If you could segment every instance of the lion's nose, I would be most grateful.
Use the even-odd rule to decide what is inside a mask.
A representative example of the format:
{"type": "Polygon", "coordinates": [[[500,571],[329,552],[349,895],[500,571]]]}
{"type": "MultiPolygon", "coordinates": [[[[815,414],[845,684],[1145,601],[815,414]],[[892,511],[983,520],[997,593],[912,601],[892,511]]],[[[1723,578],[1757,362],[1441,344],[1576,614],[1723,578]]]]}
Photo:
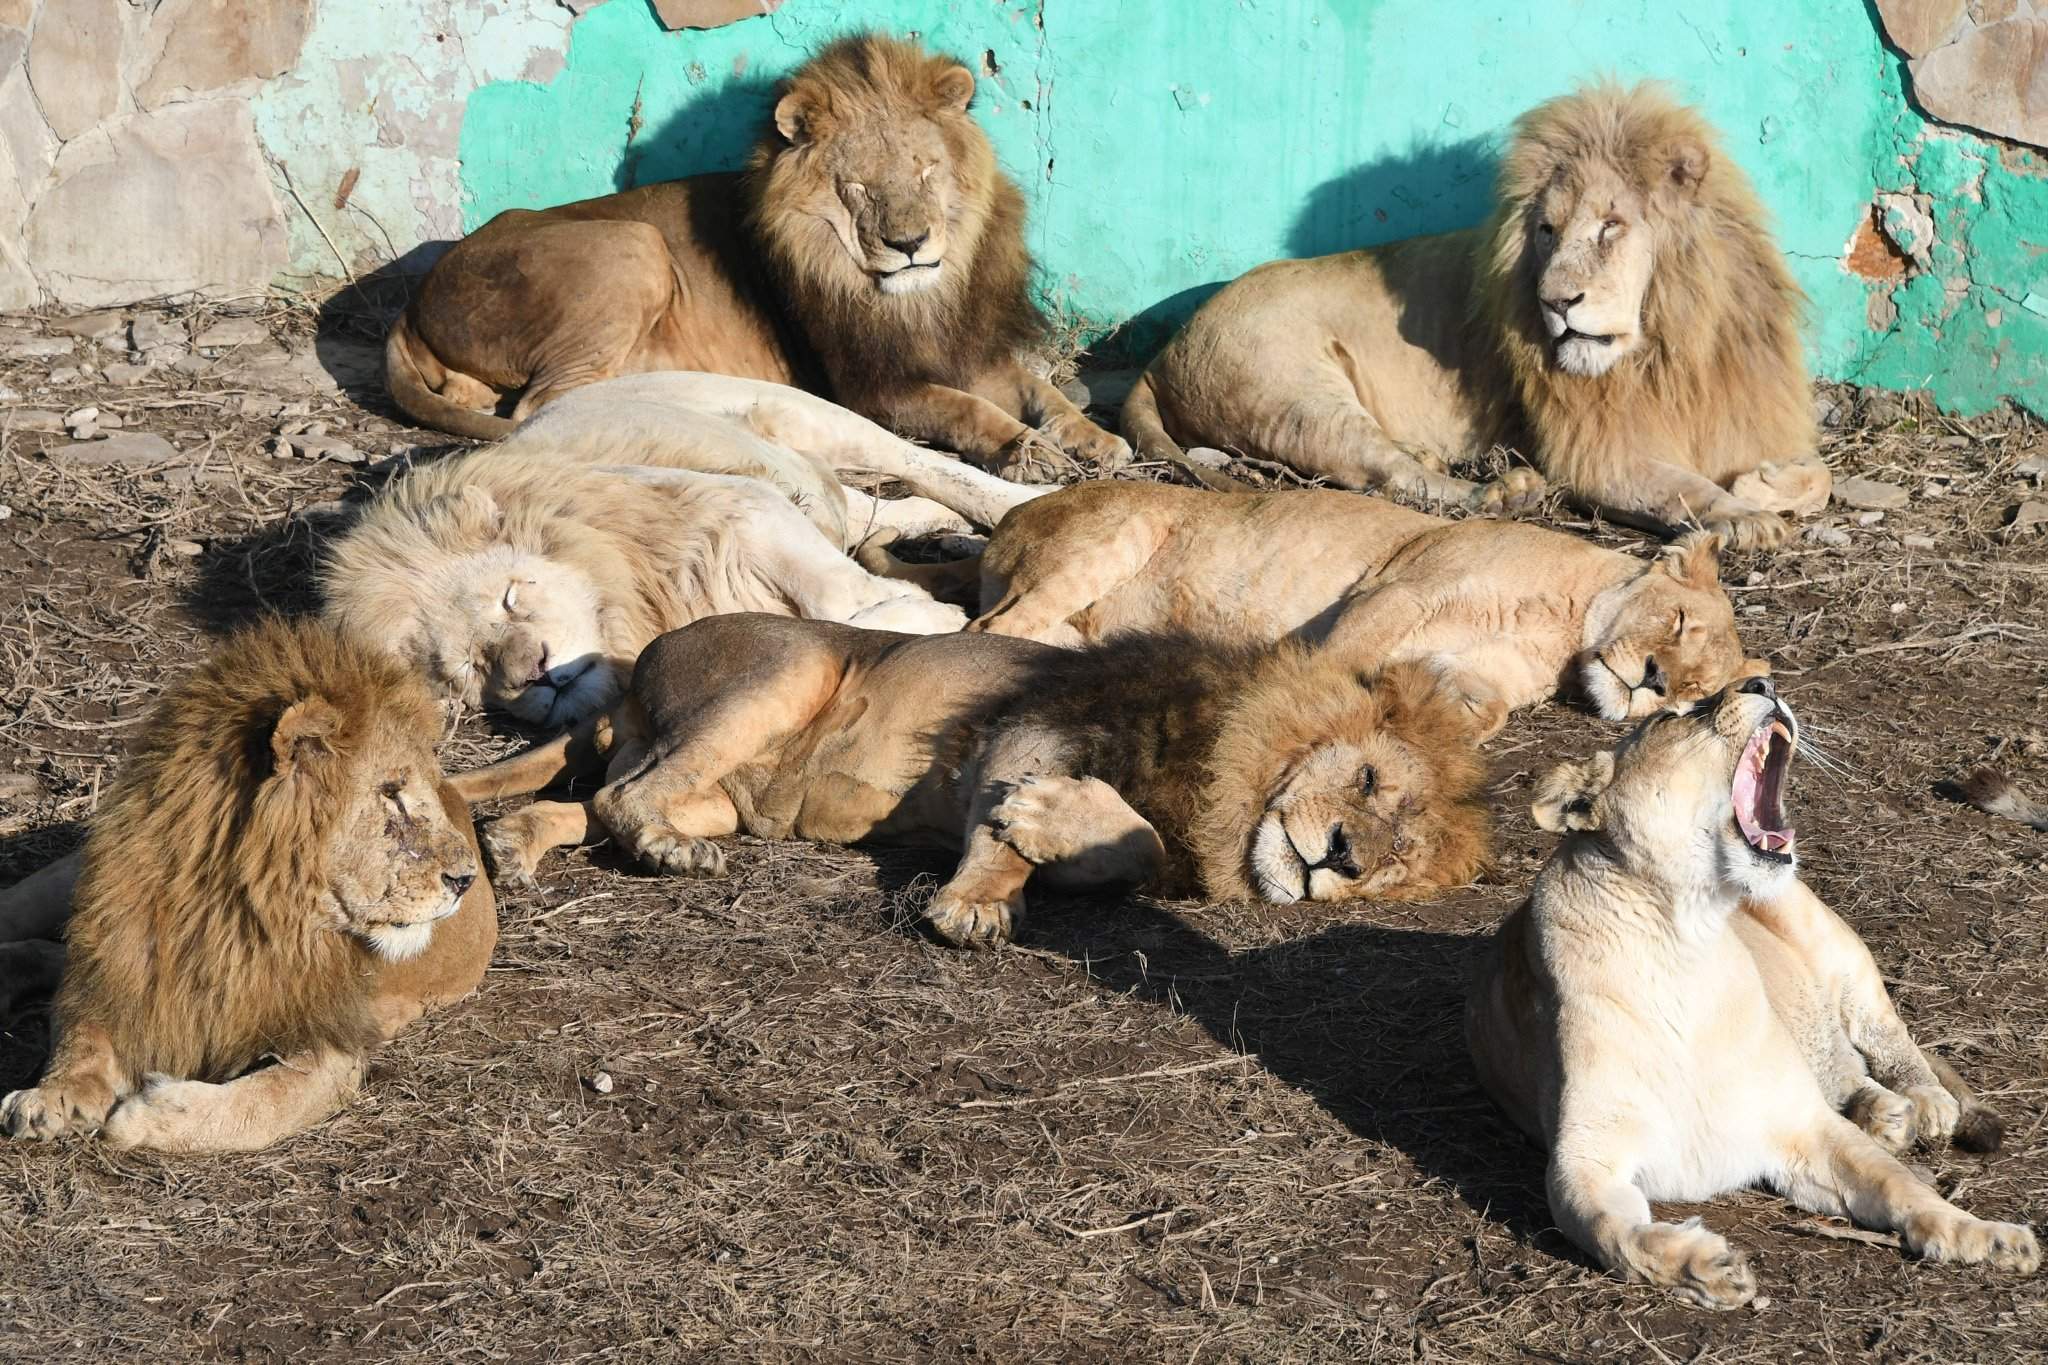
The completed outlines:
{"type": "Polygon", "coordinates": [[[1333,825],[1325,854],[1310,870],[1330,869],[1347,878],[1357,877],[1361,870],[1353,855],[1350,843],[1343,826],[1339,824],[1333,825]]]}
{"type": "Polygon", "coordinates": [[[474,873],[443,873],[442,879],[450,894],[459,899],[474,884],[476,877],[474,873]]]}
{"type": "Polygon", "coordinates": [[[1776,690],[1772,681],[1767,677],[1750,677],[1738,685],[1738,691],[1744,694],[1760,696],[1769,699],[1776,699],[1776,690]]]}
{"type": "Polygon", "coordinates": [[[883,239],[884,243],[907,257],[914,257],[916,253],[929,239],[929,230],[912,237],[893,238],[885,235],[883,239]]]}
{"type": "Polygon", "coordinates": [[[1647,656],[1644,661],[1641,681],[1638,685],[1640,688],[1650,690],[1661,696],[1667,695],[1668,687],[1664,672],[1654,656],[1647,656]]]}
{"type": "Polygon", "coordinates": [[[1546,298],[1542,301],[1544,307],[1552,312],[1561,320],[1567,319],[1570,310],[1584,300],[1585,293],[1581,292],[1568,297],[1546,298]]]}

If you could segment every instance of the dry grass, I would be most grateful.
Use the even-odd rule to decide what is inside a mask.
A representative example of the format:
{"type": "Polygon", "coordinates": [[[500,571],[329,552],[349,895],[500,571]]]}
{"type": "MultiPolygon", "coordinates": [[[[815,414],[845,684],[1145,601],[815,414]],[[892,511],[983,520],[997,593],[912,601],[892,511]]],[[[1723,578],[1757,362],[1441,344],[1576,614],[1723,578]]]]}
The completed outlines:
{"type": "MultiPolygon", "coordinates": [[[[908,928],[941,863],[736,840],[732,875],[715,883],[648,879],[601,850],[549,862],[540,891],[505,899],[503,944],[482,992],[379,1054],[363,1101],[317,1132],[258,1156],[200,1162],[117,1155],[93,1145],[0,1146],[0,1356],[19,1359],[849,1360],[1002,1359],[1573,1361],[2014,1360],[2048,1351],[2048,1285],[1914,1263],[1890,1248],[1837,1239],[1774,1197],[1746,1195],[1703,1212],[1756,1256],[1769,1307],[1716,1317],[1597,1274],[1548,1226],[1540,1161],[1478,1094],[1459,1039],[1459,992],[1477,937],[1515,902],[1550,843],[1523,814],[1532,775],[1613,737],[1587,718],[1544,707],[1516,721],[1491,750],[1506,847],[1492,882],[1427,906],[1338,912],[1075,901],[1041,907],[1023,945],[979,956],[934,947],[908,928]]],[[[1997,535],[2018,456],[2043,448],[2037,426],[1928,420],[1832,431],[1825,450],[1839,470],[1950,486],[1837,550],[1807,543],[1730,569],[1749,644],[1767,653],[1832,764],[1805,766],[1795,792],[1812,881],[1866,934],[1918,1036],[1956,1059],[2011,1124],[2001,1156],[1924,1155],[1942,1188],[1984,1215],[2048,1222],[2047,883],[2042,836],[1941,801],[1935,782],[1991,757],[2033,793],[2047,793],[2048,551],[1997,535]],[[1934,550],[1906,550],[1893,531],[1934,537],[1934,550]]],[[[41,407],[97,401],[206,455],[197,480],[57,468],[39,453],[62,438],[0,436],[0,765],[38,777],[40,795],[0,799],[0,876],[24,872],[72,843],[143,704],[218,631],[260,608],[303,610],[326,511],[358,478],[263,451],[275,422],[231,415],[231,367],[218,376],[117,392],[82,386],[41,407]]],[[[372,455],[425,438],[331,395],[312,404],[372,455]]],[[[39,1061],[44,1019],[32,1013],[0,1032],[0,1087],[25,1082],[39,1061]]],[[[514,741],[473,717],[450,739],[449,764],[464,767],[514,741]]],[[[44,367],[0,366],[0,382],[26,390],[44,367]]]]}

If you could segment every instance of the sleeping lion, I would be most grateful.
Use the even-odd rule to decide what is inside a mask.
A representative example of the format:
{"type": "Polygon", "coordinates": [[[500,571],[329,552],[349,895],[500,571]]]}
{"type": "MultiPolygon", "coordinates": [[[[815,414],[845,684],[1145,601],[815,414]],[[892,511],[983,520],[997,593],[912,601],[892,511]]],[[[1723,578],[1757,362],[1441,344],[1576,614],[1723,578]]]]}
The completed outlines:
{"type": "Polygon", "coordinates": [[[589,802],[533,804],[488,826],[486,844],[498,876],[527,879],[548,848],[610,836],[645,863],[670,872],[719,873],[724,857],[712,839],[735,832],[846,843],[873,840],[963,849],[962,862],[926,912],[933,930],[955,945],[987,944],[1010,938],[1034,872],[1056,885],[1141,884],[1164,893],[1271,901],[1414,898],[1470,880],[1486,853],[1489,834],[1470,712],[1425,668],[1402,665],[1368,677],[1336,656],[1291,644],[1246,649],[1151,635],[1072,652],[991,635],[908,636],[756,614],[707,618],[655,641],[640,656],[626,700],[612,713],[526,753],[456,779],[469,801],[529,793],[558,781],[603,770],[607,782],[589,802]]]}
{"type": "Polygon", "coordinates": [[[1747,1258],[1698,1222],[1656,1223],[1650,1201],[1697,1202],[1753,1184],[1769,1185],[1803,1208],[1895,1232],[1914,1255],[2031,1274],[2040,1264],[2036,1237],[2027,1227],[1976,1219],[1948,1203],[1890,1154],[1916,1141],[1995,1149],[2003,1128],[1947,1064],[1921,1051],[1892,1006],[1875,962],[1857,935],[1799,880],[1784,799],[1799,727],[1766,678],[1750,679],[1685,713],[1665,713],[1641,725],[1616,751],[1556,769],[1539,788],[1534,812],[1542,826],[1571,831],[1539,875],[1530,897],[1498,930],[1468,1001],[1467,1032],[1480,1079],[1517,1125],[1549,1149],[1548,1193],[1553,1219],[1574,1242],[1623,1277],[1669,1287],[1703,1307],[1735,1308],[1757,1292],[1747,1258]]]}
{"type": "MultiPolygon", "coordinates": [[[[1287,635],[1344,649],[1354,659],[1427,661],[1453,680],[1493,733],[1511,711],[1562,692],[1611,720],[1633,719],[1665,705],[1701,698],[1767,665],[1745,656],[1718,572],[1719,537],[1692,532],[1648,563],[1571,535],[1524,523],[1474,519],[1453,523],[1373,498],[1328,489],[1235,495],[1136,482],[1093,482],[1064,489],[1020,507],[1003,520],[979,561],[981,616],[970,629],[1067,645],[1096,641],[1119,632],[1180,630],[1254,645],[1287,635]]],[[[876,544],[863,552],[871,565],[884,550],[876,544]]]]}
{"type": "Polygon", "coordinates": [[[1446,471],[1501,444],[1517,447],[1570,496],[1615,518],[1662,531],[1693,524],[1724,534],[1735,549],[1773,547],[1787,534],[1782,512],[1812,513],[1826,503],[1832,480],[1818,460],[1811,395],[1797,331],[1803,298],[1772,238],[1752,187],[1704,119],[1651,84],[1628,89],[1602,83],[1545,103],[1519,118],[1501,163],[1492,214],[1484,226],[1314,259],[1269,262],[1211,297],[1131,389],[1121,425],[1144,458],[1188,463],[1181,443],[1236,449],[1336,483],[1455,505],[1532,501],[1544,482],[1527,468],[1484,490],[1446,471]]]}

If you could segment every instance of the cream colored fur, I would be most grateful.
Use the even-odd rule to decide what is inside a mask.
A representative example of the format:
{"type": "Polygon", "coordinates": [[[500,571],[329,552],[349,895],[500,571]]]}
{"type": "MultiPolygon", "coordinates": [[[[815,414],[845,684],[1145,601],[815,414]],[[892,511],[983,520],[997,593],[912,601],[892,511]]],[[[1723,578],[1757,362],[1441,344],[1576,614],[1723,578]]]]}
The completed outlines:
{"type": "Polygon", "coordinates": [[[1895,1232],[1916,1256],[2031,1274],[2040,1260],[2029,1228],[1977,1219],[1947,1203],[1887,1151],[1911,1141],[1944,1142],[1965,1122],[1984,1134],[1988,1114],[1948,1066],[1921,1053],[1892,1006],[1875,963],[1857,935],[1798,880],[1793,862],[1757,853],[1736,825],[1731,788],[1746,745],[1773,722],[1797,730],[1766,681],[1755,680],[1685,714],[1664,714],[1644,724],[1616,751],[1553,772],[1537,794],[1538,823],[1573,830],[1539,875],[1529,900],[1504,923],[1475,982],[1466,1022],[1480,1078],[1516,1123],[1550,1150],[1547,1184],[1553,1219],[1574,1242],[1623,1277],[1669,1287],[1699,1305],[1729,1309],[1752,1299],[1757,1284],[1745,1257],[1698,1221],[1655,1222],[1652,1201],[1698,1202],[1751,1185],[1769,1185],[1803,1208],[1895,1232]]]}

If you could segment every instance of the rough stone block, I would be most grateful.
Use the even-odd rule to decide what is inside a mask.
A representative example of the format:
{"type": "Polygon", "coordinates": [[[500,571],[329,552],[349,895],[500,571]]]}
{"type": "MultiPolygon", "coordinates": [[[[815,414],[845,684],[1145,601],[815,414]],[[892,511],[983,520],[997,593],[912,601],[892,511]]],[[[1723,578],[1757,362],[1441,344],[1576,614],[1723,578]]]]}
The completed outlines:
{"type": "Polygon", "coordinates": [[[2048,19],[2016,17],[1966,31],[1960,38],[1911,63],[1913,92],[1929,114],[1939,119],[2040,146],[2048,146],[2048,19]]]}
{"type": "Polygon", "coordinates": [[[1915,58],[1925,55],[1943,40],[1963,12],[1967,0],[1876,0],[1876,6],[1882,18],[1886,34],[1907,56],[1915,58]]]}
{"type": "Polygon", "coordinates": [[[780,7],[782,0],[652,0],[653,9],[666,29],[707,29],[771,13],[780,7]]]}
{"type": "Polygon", "coordinates": [[[45,0],[28,49],[28,74],[45,118],[57,137],[67,142],[92,129],[116,111],[120,87],[120,57],[123,34],[120,0],[45,0]]]}
{"type": "Polygon", "coordinates": [[[176,94],[216,91],[246,81],[272,78],[293,68],[312,21],[312,0],[165,0],[150,19],[147,40],[155,54],[135,96],[144,109],[154,109],[176,94]]]}

